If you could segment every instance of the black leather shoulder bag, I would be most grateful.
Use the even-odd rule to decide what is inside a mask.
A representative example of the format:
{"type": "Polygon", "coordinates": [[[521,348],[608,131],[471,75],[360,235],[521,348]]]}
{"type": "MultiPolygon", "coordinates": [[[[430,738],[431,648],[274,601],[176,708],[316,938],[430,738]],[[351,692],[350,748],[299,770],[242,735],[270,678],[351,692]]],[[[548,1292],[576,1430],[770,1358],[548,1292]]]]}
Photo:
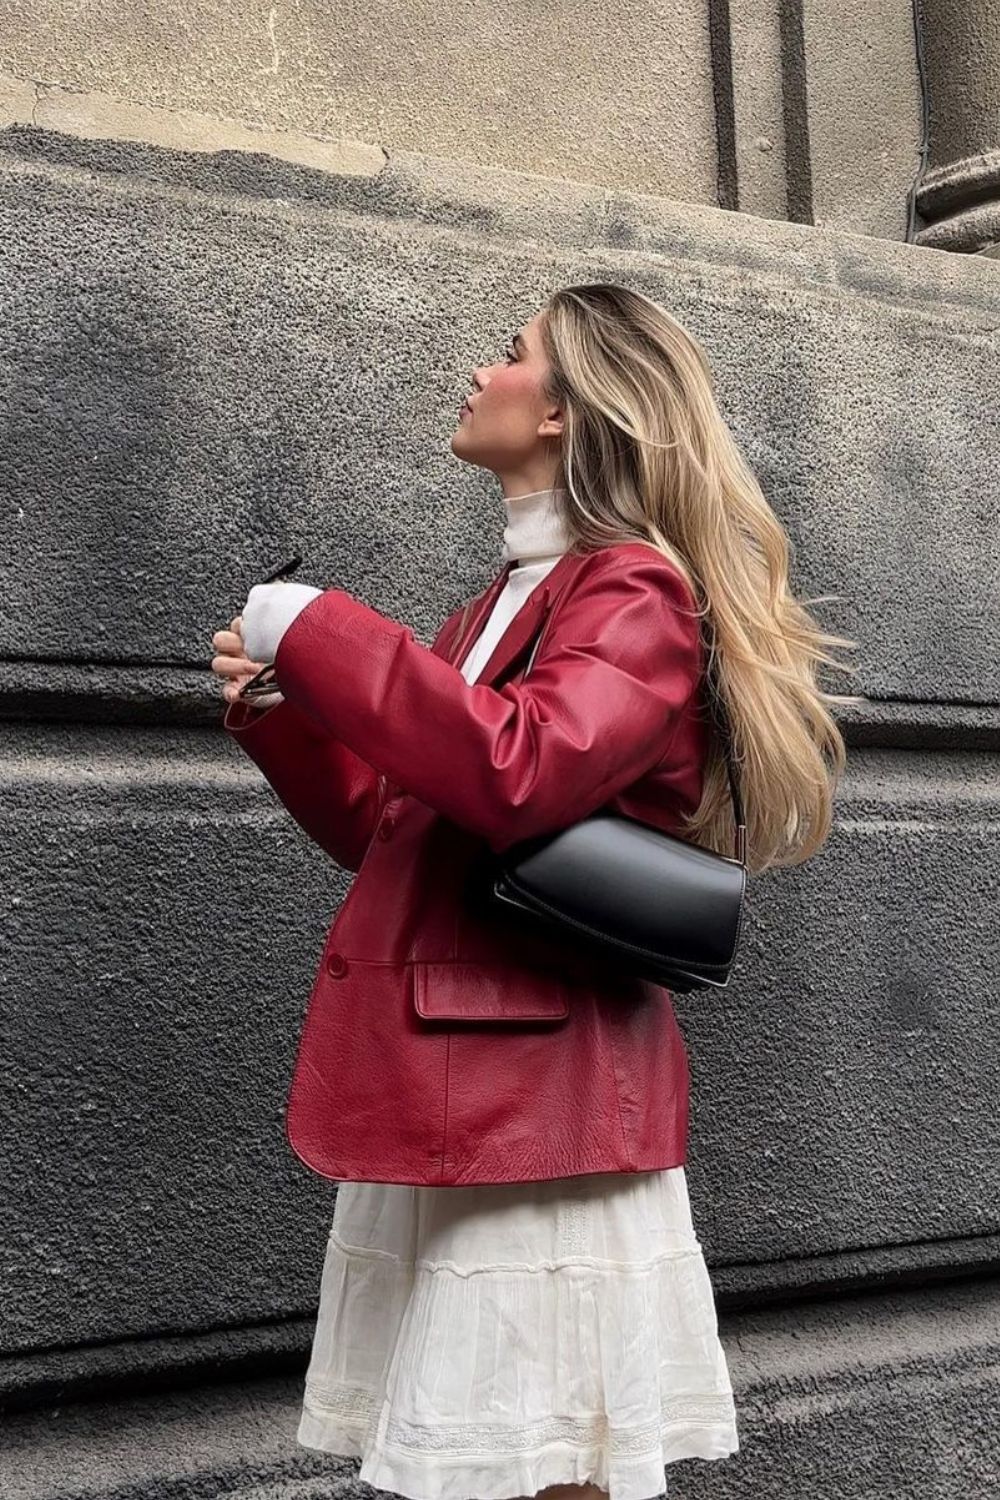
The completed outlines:
{"type": "MultiPolygon", "coordinates": [[[[721,698],[709,679],[709,693],[715,724],[722,742],[736,827],[735,856],[724,856],[621,814],[600,810],[564,830],[524,840],[490,859],[488,900],[529,928],[554,934],[595,955],[621,973],[648,979],[677,992],[727,986],[741,937],[747,876],[744,813],[733,759],[730,722],[721,698]]],[[[542,635],[535,642],[524,674],[529,670],[542,635]]]]}

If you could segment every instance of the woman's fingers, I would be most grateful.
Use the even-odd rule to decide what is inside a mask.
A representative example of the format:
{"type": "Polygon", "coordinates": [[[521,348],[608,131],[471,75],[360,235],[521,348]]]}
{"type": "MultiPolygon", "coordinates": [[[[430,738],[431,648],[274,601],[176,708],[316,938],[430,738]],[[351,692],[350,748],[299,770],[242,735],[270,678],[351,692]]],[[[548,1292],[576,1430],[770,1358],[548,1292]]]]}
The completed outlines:
{"type": "Polygon", "coordinates": [[[244,676],[248,678],[256,674],[264,664],[251,661],[244,656],[238,656],[222,653],[213,657],[211,663],[211,669],[222,677],[233,678],[244,676]]]}
{"type": "MultiPolygon", "coordinates": [[[[230,623],[229,628],[216,631],[211,638],[217,653],[211,660],[211,670],[223,679],[222,696],[227,703],[237,701],[241,687],[260,671],[264,664],[250,660],[246,655],[242,634],[242,615],[237,615],[230,623]]],[[[257,699],[257,705],[266,704],[268,699],[257,699]]]]}
{"type": "MultiPolygon", "coordinates": [[[[240,690],[244,683],[252,673],[225,683],[222,689],[222,695],[227,703],[242,701],[239,696],[240,690]]],[[[258,695],[250,701],[253,707],[262,710],[276,705],[284,701],[280,689],[270,693],[258,695]]]]}
{"type": "Polygon", "coordinates": [[[220,651],[232,655],[245,656],[245,649],[241,635],[237,632],[230,629],[219,629],[212,637],[212,644],[220,651]]]}
{"type": "MultiPolygon", "coordinates": [[[[238,698],[241,688],[255,675],[254,664],[244,661],[237,662],[222,670],[219,675],[223,677],[222,695],[227,702],[233,702],[238,698]]],[[[219,660],[232,662],[232,659],[221,658],[219,660]]]]}

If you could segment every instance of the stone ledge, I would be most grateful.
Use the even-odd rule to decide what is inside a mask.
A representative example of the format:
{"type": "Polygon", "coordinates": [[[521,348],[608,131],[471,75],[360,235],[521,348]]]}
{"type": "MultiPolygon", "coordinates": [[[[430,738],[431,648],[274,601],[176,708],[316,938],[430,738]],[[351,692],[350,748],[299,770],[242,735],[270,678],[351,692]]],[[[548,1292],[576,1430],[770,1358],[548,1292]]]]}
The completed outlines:
{"type": "MultiPolygon", "coordinates": [[[[176,730],[220,727],[225,708],[215,677],[194,666],[119,665],[97,661],[88,663],[44,663],[0,661],[0,720],[54,725],[87,723],[121,727],[168,726],[176,730]]],[[[862,698],[861,702],[834,706],[833,713],[849,745],[894,748],[1000,750],[1000,705],[862,698]]]]}
{"type": "Polygon", "coordinates": [[[372,154],[353,158],[354,171],[338,166],[335,154],[319,165],[267,153],[262,132],[248,131],[243,147],[175,148],[137,136],[91,138],[21,120],[0,129],[0,167],[14,174],[18,157],[33,174],[58,169],[107,174],[101,191],[130,191],[130,181],[193,194],[244,200],[247,214],[275,213],[294,220],[298,204],[357,214],[374,222],[407,220],[440,237],[455,229],[475,237],[547,246],[561,250],[598,249],[690,262],[710,272],[714,283],[741,286],[748,271],[796,291],[841,300],[844,292],[856,291],[866,299],[928,316],[936,333],[982,330],[982,311],[994,312],[998,295],[991,269],[904,243],[751,215],[589,181],[489,167],[457,159],[348,143],[372,154]],[[946,325],[942,320],[942,301],[948,303],[946,325]]]}
{"type": "Polygon", "coordinates": [[[115,1339],[101,1344],[20,1353],[0,1358],[0,1413],[7,1414],[52,1403],[62,1405],[72,1400],[134,1395],[137,1389],[148,1391],[182,1388],[215,1380],[250,1380],[263,1373],[304,1370],[315,1322],[315,1309],[311,1315],[272,1323],[195,1333],[115,1339]]]}
{"type": "Polygon", "coordinates": [[[81,91],[29,80],[0,71],[0,126],[20,124],[55,131],[87,141],[106,140],[140,142],[186,152],[233,151],[264,154],[293,164],[342,175],[370,175],[380,170],[388,153],[381,146],[348,138],[336,139],[299,132],[256,128],[239,121],[195,111],[164,108],[98,92],[81,91]]]}

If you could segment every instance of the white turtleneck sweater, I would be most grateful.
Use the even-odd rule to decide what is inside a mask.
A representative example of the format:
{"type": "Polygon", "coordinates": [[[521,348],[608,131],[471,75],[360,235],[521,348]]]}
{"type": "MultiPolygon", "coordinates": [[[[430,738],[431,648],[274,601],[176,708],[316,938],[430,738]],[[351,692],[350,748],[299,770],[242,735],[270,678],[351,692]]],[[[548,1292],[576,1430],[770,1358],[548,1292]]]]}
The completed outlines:
{"type": "Polygon", "coordinates": [[[555,497],[561,492],[552,488],[504,499],[506,522],[503,534],[503,561],[515,562],[489,616],[460,669],[466,682],[473,683],[487,662],[500,636],[532,591],[556,563],[568,546],[570,538],[555,507],[555,497]]]}

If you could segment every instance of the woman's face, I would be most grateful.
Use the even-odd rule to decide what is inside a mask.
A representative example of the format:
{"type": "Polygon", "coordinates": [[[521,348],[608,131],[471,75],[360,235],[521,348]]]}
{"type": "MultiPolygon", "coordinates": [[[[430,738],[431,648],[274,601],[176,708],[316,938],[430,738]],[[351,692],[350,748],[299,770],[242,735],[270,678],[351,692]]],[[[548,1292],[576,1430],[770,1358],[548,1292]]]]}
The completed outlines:
{"type": "Polygon", "coordinates": [[[550,367],[541,347],[541,312],[516,331],[499,362],[477,368],[472,375],[473,386],[452,437],[452,451],[464,461],[492,470],[504,483],[506,493],[516,494],[547,487],[555,480],[563,424],[561,408],[544,394],[544,383],[550,367]]]}

